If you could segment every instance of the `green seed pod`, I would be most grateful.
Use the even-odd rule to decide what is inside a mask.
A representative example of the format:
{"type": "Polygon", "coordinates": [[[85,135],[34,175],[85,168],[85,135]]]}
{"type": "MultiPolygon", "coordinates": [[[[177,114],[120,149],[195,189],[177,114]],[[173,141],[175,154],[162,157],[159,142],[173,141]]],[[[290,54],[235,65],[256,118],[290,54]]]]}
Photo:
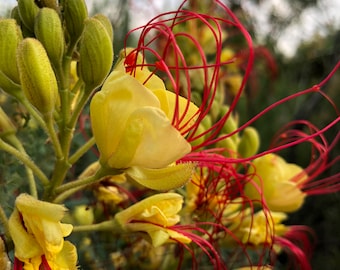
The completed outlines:
{"type": "Polygon", "coordinates": [[[11,14],[11,18],[15,19],[18,25],[19,26],[20,26],[23,38],[24,37],[30,37],[32,36],[32,32],[24,25],[19,14],[19,10],[18,6],[16,6],[12,9],[11,14]]]}
{"type": "Polygon", "coordinates": [[[15,63],[16,55],[17,48],[19,43],[22,39],[22,35],[20,29],[16,23],[16,19],[0,19],[0,31],[1,35],[0,42],[0,71],[11,80],[15,83],[19,83],[20,82],[18,69],[15,63]]]}
{"type": "Polygon", "coordinates": [[[85,21],[85,27],[83,35],[81,40],[80,47],[80,59],[78,65],[79,70],[79,74],[81,78],[89,89],[94,89],[101,85],[111,69],[113,58],[113,50],[112,46],[111,39],[106,29],[102,23],[98,20],[94,18],[90,18],[85,21]]]}
{"type": "Polygon", "coordinates": [[[110,36],[110,37],[113,44],[113,30],[111,22],[108,17],[102,14],[97,14],[92,17],[100,21],[103,25],[107,31],[109,36],[110,36]]]}
{"type": "Polygon", "coordinates": [[[27,29],[29,29],[33,34],[34,30],[34,24],[35,18],[39,11],[39,9],[37,5],[35,4],[34,0],[18,0],[18,7],[19,13],[21,20],[27,29]]]}
{"type": "MultiPolygon", "coordinates": [[[[234,132],[238,127],[238,119],[231,113],[226,121],[223,126],[222,131],[223,133],[228,134],[234,132]]],[[[226,114],[228,112],[229,108],[229,106],[225,105],[224,104],[220,110],[220,113],[222,116],[226,114]]],[[[238,133],[237,133],[230,138],[233,138],[236,143],[238,143],[239,139],[238,133]]]]}
{"type": "MultiPolygon", "coordinates": [[[[229,137],[222,139],[217,142],[216,145],[217,148],[224,148],[225,150],[225,152],[223,154],[224,156],[229,157],[236,158],[237,156],[237,144],[233,139],[232,137],[229,137]]],[[[220,135],[223,136],[225,136],[225,134],[220,135]]]]}
{"type": "Polygon", "coordinates": [[[42,44],[37,39],[27,38],[20,43],[17,54],[17,60],[22,88],[28,100],[45,116],[49,116],[59,104],[59,98],[57,82],[53,70],[46,52],[42,44]]]}
{"type": "Polygon", "coordinates": [[[243,132],[240,142],[238,146],[238,151],[241,156],[245,158],[250,157],[255,154],[256,154],[259,148],[260,144],[260,140],[259,135],[256,129],[252,127],[247,127],[243,132]]]}
{"type": "Polygon", "coordinates": [[[16,129],[16,128],[7,115],[2,109],[0,106],[0,138],[2,138],[12,134],[15,134],[17,130],[16,129]]]}
{"type": "Polygon", "coordinates": [[[41,8],[36,18],[34,31],[37,39],[42,43],[48,55],[52,65],[57,66],[61,64],[62,59],[64,52],[64,36],[61,21],[58,14],[54,9],[48,8],[41,8]]]}
{"type": "Polygon", "coordinates": [[[66,29],[67,29],[71,43],[72,44],[76,44],[78,41],[83,31],[84,27],[84,22],[87,17],[88,17],[88,13],[86,5],[85,0],[64,0],[63,5],[63,11],[66,29]]]}

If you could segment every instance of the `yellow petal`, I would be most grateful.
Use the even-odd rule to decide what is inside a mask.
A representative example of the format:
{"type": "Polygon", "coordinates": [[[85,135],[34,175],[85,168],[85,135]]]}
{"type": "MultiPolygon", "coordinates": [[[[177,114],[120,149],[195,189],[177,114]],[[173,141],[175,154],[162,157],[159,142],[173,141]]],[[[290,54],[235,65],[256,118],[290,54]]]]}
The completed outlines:
{"type": "Polygon", "coordinates": [[[275,192],[267,202],[268,206],[272,211],[276,211],[293,212],[299,209],[302,205],[306,196],[306,194],[301,191],[296,185],[295,183],[287,182],[280,182],[282,183],[277,183],[277,186],[275,192]]]}
{"type": "MultiPolygon", "coordinates": [[[[116,214],[115,218],[118,222],[124,228],[126,224],[133,220],[141,220],[146,221],[145,217],[146,216],[142,217],[146,210],[156,206],[162,211],[165,216],[171,220],[170,225],[174,225],[173,222],[178,220],[176,213],[178,213],[182,206],[183,200],[182,196],[176,193],[164,193],[160,194],[157,194],[147,198],[134,204],[128,208],[116,214]]],[[[153,216],[147,220],[151,222],[152,221],[156,223],[160,221],[159,219],[153,220],[153,216]]],[[[163,220],[163,221],[163,226],[169,225],[168,220],[165,225],[163,220]]]]}
{"type": "Polygon", "coordinates": [[[9,231],[15,246],[15,256],[21,260],[30,258],[38,256],[40,257],[43,253],[43,252],[39,245],[32,235],[27,232],[22,224],[19,212],[15,209],[11,215],[9,219],[9,231]]]}
{"type": "Polygon", "coordinates": [[[47,219],[51,220],[56,222],[61,220],[65,214],[67,210],[63,205],[60,205],[38,200],[27,194],[20,194],[16,199],[16,206],[21,213],[25,213],[27,215],[39,216],[40,218],[47,219]]]}
{"type": "Polygon", "coordinates": [[[105,82],[101,91],[97,92],[92,99],[90,107],[92,128],[97,145],[101,154],[101,160],[106,161],[111,155],[115,153],[116,149],[126,125],[127,120],[132,112],[141,107],[145,106],[160,107],[159,101],[156,96],[131,76],[119,71],[113,71],[105,82]]]}
{"type": "Polygon", "coordinates": [[[77,268],[76,266],[78,258],[77,255],[76,247],[68,241],[65,241],[63,247],[62,251],[58,254],[54,263],[58,266],[55,268],[51,266],[52,269],[69,270],[76,270],[77,268]]]}
{"type": "Polygon", "coordinates": [[[168,118],[171,119],[175,118],[180,120],[181,124],[180,126],[183,126],[185,124],[187,128],[191,127],[195,122],[198,116],[198,107],[192,102],[185,98],[175,94],[175,93],[166,90],[167,98],[169,105],[168,118]]]}
{"type": "Polygon", "coordinates": [[[127,122],[126,131],[124,132],[117,148],[117,154],[114,160],[110,159],[110,166],[121,168],[122,164],[116,167],[114,163],[120,159],[124,157],[126,162],[124,167],[139,166],[150,168],[160,168],[165,167],[184,156],[191,151],[191,146],[184,138],[177,129],[172,126],[169,120],[161,110],[153,107],[144,107],[134,111],[127,122]]]}
{"type": "Polygon", "coordinates": [[[195,165],[194,163],[181,163],[181,164],[169,166],[161,169],[153,169],[138,167],[132,167],[126,170],[126,174],[132,178],[136,182],[148,188],[155,190],[168,190],[181,187],[191,178],[195,165]]]}

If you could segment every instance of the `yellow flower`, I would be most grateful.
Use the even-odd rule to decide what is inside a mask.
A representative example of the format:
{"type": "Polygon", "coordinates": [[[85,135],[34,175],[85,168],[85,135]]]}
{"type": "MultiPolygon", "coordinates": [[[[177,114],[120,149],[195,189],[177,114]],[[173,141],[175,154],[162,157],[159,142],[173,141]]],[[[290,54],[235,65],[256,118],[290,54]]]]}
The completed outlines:
{"type": "Polygon", "coordinates": [[[191,176],[193,164],[173,164],[191,151],[191,146],[180,132],[172,124],[172,118],[175,112],[184,115],[182,121],[189,126],[193,124],[195,115],[198,109],[195,105],[184,98],[177,96],[166,89],[161,79],[146,69],[136,69],[133,75],[125,73],[123,66],[118,64],[115,71],[111,73],[104,83],[102,89],[93,96],[90,108],[92,128],[100,154],[100,164],[116,169],[128,169],[127,173],[137,182],[149,188],[160,190],[168,190],[183,185],[191,176]],[[159,185],[162,181],[171,185],[159,185]],[[151,178],[159,180],[146,181],[151,178]]]}
{"type": "Polygon", "coordinates": [[[17,197],[15,205],[16,207],[9,220],[10,233],[15,246],[15,257],[25,264],[24,268],[27,269],[39,270],[40,265],[42,262],[42,256],[44,255],[51,269],[56,270],[61,270],[76,269],[77,256],[75,247],[69,241],[64,241],[64,237],[70,235],[73,226],[69,224],[62,224],[60,221],[64,216],[67,209],[64,206],[38,200],[27,194],[22,194],[17,197]]]}
{"type": "Polygon", "coordinates": [[[282,236],[287,231],[287,227],[283,224],[280,223],[287,218],[287,214],[280,212],[271,212],[266,213],[262,210],[254,214],[251,209],[248,208],[239,216],[228,226],[235,234],[240,240],[243,243],[249,243],[255,246],[266,244],[272,244],[274,236],[282,236]]]}
{"type": "Polygon", "coordinates": [[[288,163],[282,158],[274,154],[269,154],[254,160],[253,165],[247,173],[252,174],[252,181],[248,183],[245,188],[245,192],[251,199],[260,200],[262,195],[264,196],[267,206],[273,211],[292,212],[297,210],[300,208],[304,201],[306,194],[301,191],[300,186],[303,182],[307,180],[307,175],[302,168],[295,164],[288,163]]]}
{"type": "Polygon", "coordinates": [[[115,219],[121,226],[123,230],[134,232],[140,231],[141,232],[146,232],[151,238],[153,246],[157,247],[165,243],[174,241],[175,240],[184,243],[190,243],[191,239],[171,229],[170,227],[176,224],[180,221],[180,216],[177,214],[182,208],[183,199],[181,195],[174,193],[164,193],[151,196],[131,206],[115,215],[115,219]]]}

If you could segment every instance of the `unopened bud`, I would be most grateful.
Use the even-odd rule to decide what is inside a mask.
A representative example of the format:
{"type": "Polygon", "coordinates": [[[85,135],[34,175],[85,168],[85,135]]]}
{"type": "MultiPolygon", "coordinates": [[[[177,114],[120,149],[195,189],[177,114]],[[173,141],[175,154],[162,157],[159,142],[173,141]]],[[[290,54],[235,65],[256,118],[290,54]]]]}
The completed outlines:
{"type": "Polygon", "coordinates": [[[64,36],[61,21],[58,14],[54,9],[48,8],[41,8],[36,18],[34,31],[37,39],[42,43],[53,65],[56,66],[60,65],[64,52],[64,36]]]}
{"type": "MultiPolygon", "coordinates": [[[[225,150],[223,153],[224,156],[231,157],[235,158],[237,155],[237,144],[234,139],[230,137],[226,137],[226,138],[221,139],[216,143],[216,147],[219,148],[224,148],[225,150]]],[[[223,134],[220,136],[225,136],[225,134],[223,134]]]]}
{"type": "Polygon", "coordinates": [[[108,17],[102,14],[97,14],[92,17],[100,21],[103,25],[107,31],[109,36],[110,36],[111,40],[112,43],[113,41],[113,30],[111,22],[108,17]]]}
{"type": "Polygon", "coordinates": [[[241,156],[245,158],[250,157],[257,153],[258,150],[260,145],[260,140],[259,135],[256,129],[252,127],[247,127],[243,132],[240,142],[238,146],[238,151],[241,156]]]}
{"type": "Polygon", "coordinates": [[[17,56],[17,62],[23,91],[27,98],[43,115],[47,115],[51,114],[59,103],[59,98],[57,82],[47,54],[42,44],[36,39],[30,38],[26,38],[19,45],[17,56]]]}
{"type": "Polygon", "coordinates": [[[0,106],[0,138],[2,138],[12,134],[16,133],[16,128],[7,115],[2,109],[0,106]]]}
{"type": "Polygon", "coordinates": [[[24,37],[30,37],[32,36],[32,32],[26,27],[22,21],[22,20],[19,14],[19,10],[18,6],[15,6],[11,11],[11,18],[15,19],[17,23],[21,30],[23,38],[24,37]]]}
{"type": "Polygon", "coordinates": [[[15,83],[19,83],[20,82],[18,69],[15,63],[16,59],[16,53],[18,45],[22,39],[22,35],[20,29],[16,23],[16,19],[0,19],[0,31],[1,35],[0,42],[0,71],[12,81],[15,83]]]}
{"type": "Polygon", "coordinates": [[[102,84],[102,83],[110,71],[112,65],[113,57],[113,50],[112,46],[111,39],[106,29],[102,23],[98,20],[94,18],[90,18],[85,21],[85,27],[80,46],[79,74],[81,78],[84,82],[89,88],[94,89],[102,84]]]}
{"type": "Polygon", "coordinates": [[[84,27],[84,22],[87,17],[88,17],[88,13],[86,5],[85,0],[64,0],[63,3],[63,12],[65,20],[65,24],[72,44],[76,44],[80,37],[83,31],[84,27]]]}
{"type": "MultiPolygon", "coordinates": [[[[237,117],[236,117],[230,113],[230,114],[223,126],[222,131],[224,133],[229,134],[237,130],[238,126],[238,121],[237,117]]],[[[230,108],[226,105],[224,105],[221,109],[220,114],[221,112],[221,116],[223,116],[228,113],[229,109],[230,108]]],[[[234,142],[238,142],[239,138],[237,133],[230,138],[232,138],[236,141],[234,142]]]]}
{"type": "Polygon", "coordinates": [[[18,0],[18,7],[19,13],[21,20],[27,29],[29,29],[33,34],[34,30],[34,24],[35,18],[39,11],[39,7],[35,4],[34,0],[18,0]]]}

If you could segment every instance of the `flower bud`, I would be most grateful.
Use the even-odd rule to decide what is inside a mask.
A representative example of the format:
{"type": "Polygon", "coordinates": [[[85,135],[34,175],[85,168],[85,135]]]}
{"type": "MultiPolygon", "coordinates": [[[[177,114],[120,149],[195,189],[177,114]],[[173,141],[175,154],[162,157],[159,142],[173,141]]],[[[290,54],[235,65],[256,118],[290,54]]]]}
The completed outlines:
{"type": "Polygon", "coordinates": [[[236,157],[237,153],[237,144],[232,137],[228,137],[220,140],[216,143],[216,147],[220,148],[224,148],[225,150],[225,152],[223,154],[228,157],[236,157]]]}
{"type": "Polygon", "coordinates": [[[19,70],[22,87],[24,93],[28,99],[43,115],[47,115],[53,112],[55,108],[55,106],[59,104],[59,99],[57,82],[52,68],[46,52],[42,44],[38,40],[31,38],[25,38],[19,45],[17,56],[17,62],[19,70]]]}
{"type": "Polygon", "coordinates": [[[34,24],[35,18],[39,11],[39,9],[37,5],[35,4],[34,0],[18,0],[18,7],[19,13],[21,20],[27,29],[29,29],[33,34],[34,30],[34,24]]]}
{"type": "Polygon", "coordinates": [[[87,17],[88,17],[88,13],[86,5],[85,0],[64,0],[63,7],[63,11],[65,22],[66,28],[67,30],[72,44],[76,44],[78,41],[83,31],[84,27],[84,22],[87,17]]]}
{"type": "Polygon", "coordinates": [[[275,154],[268,154],[258,158],[253,161],[253,166],[249,167],[248,174],[252,179],[245,186],[245,195],[251,199],[260,201],[264,198],[267,205],[271,211],[289,212],[293,212],[299,209],[302,205],[306,196],[306,194],[301,190],[302,184],[308,180],[308,176],[304,170],[296,164],[288,163],[282,158],[275,154]]]}
{"type": "Polygon", "coordinates": [[[64,52],[64,35],[62,27],[61,21],[58,14],[54,9],[48,8],[41,8],[36,18],[34,30],[36,37],[43,45],[48,55],[52,65],[57,66],[61,64],[62,59],[64,52]]]}
{"type": "Polygon", "coordinates": [[[252,127],[247,127],[243,132],[243,134],[240,141],[238,145],[238,152],[242,157],[246,158],[251,156],[257,153],[258,149],[259,149],[260,141],[259,135],[256,129],[252,127]]]}
{"type": "Polygon", "coordinates": [[[112,42],[113,42],[113,30],[111,22],[108,17],[102,14],[97,14],[92,17],[100,21],[103,25],[107,31],[110,37],[112,42]]]}
{"type": "Polygon", "coordinates": [[[20,26],[23,38],[24,37],[28,37],[32,36],[32,33],[23,23],[19,13],[19,9],[18,6],[16,6],[12,9],[11,14],[11,18],[15,19],[18,25],[20,26]]]}
{"type": "Polygon", "coordinates": [[[17,48],[19,43],[22,39],[22,35],[20,29],[16,23],[15,19],[0,19],[0,31],[1,35],[0,42],[0,71],[12,81],[15,83],[19,83],[20,82],[18,69],[15,63],[16,55],[17,48]]]}
{"type": "MultiPolygon", "coordinates": [[[[228,134],[234,132],[238,127],[238,119],[234,115],[230,114],[223,127],[222,130],[223,133],[228,134]]],[[[221,108],[220,114],[221,113],[222,116],[226,114],[229,110],[230,109],[229,106],[225,105],[221,108]]],[[[240,142],[239,141],[239,138],[238,133],[237,133],[230,137],[233,138],[236,143],[240,142]]]]}
{"type": "Polygon", "coordinates": [[[111,39],[106,29],[102,23],[98,20],[94,18],[90,18],[85,21],[85,27],[80,46],[79,74],[82,79],[89,88],[94,89],[102,84],[102,83],[110,71],[112,65],[113,57],[113,50],[112,46],[111,39]]]}
{"type": "Polygon", "coordinates": [[[0,138],[2,138],[8,135],[10,135],[16,133],[16,128],[7,115],[2,109],[0,106],[0,138]]]}

